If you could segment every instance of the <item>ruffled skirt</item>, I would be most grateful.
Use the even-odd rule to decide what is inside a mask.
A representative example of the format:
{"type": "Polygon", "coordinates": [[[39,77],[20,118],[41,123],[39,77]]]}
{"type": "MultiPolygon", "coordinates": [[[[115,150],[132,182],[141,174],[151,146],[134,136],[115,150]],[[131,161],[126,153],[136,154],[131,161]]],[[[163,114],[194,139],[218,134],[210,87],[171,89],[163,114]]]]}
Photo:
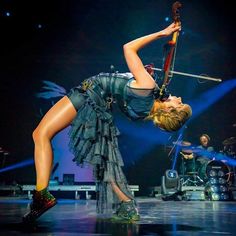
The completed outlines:
{"type": "Polygon", "coordinates": [[[117,137],[120,134],[118,129],[113,122],[113,117],[105,98],[102,97],[103,91],[99,88],[88,88],[85,92],[80,87],[76,88],[73,88],[68,95],[68,97],[76,107],[78,111],[76,117],[72,123],[69,133],[70,140],[69,147],[74,155],[73,161],[78,162],[76,163],[83,166],[86,162],[93,166],[93,171],[97,189],[97,209],[98,213],[109,213],[117,208],[118,204],[120,201],[112,188],[113,184],[117,185],[125,195],[132,199],[134,198],[127,183],[127,181],[122,170],[122,166],[124,165],[121,154],[119,150],[117,137]]]}

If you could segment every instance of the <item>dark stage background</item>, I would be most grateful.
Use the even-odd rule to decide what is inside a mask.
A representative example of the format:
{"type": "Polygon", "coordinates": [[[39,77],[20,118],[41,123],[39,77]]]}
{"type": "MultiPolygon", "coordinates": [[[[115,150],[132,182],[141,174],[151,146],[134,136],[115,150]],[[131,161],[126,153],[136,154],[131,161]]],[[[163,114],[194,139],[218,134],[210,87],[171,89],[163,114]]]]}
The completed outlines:
{"type": "MultiPolygon", "coordinates": [[[[0,57],[1,61],[0,80],[1,111],[0,136],[0,146],[9,151],[5,166],[7,166],[33,158],[33,143],[31,134],[45,112],[56,100],[46,100],[37,98],[35,94],[42,90],[43,80],[51,81],[63,87],[68,91],[72,87],[78,85],[83,79],[101,72],[109,72],[111,64],[120,72],[128,71],[123,56],[122,45],[127,42],[140,36],[157,31],[171,23],[165,17],[171,17],[171,8],[173,1],[148,0],[127,1],[97,0],[54,0],[46,1],[42,0],[28,1],[0,0],[0,28],[1,32],[0,57]]],[[[175,70],[195,74],[203,74],[221,78],[226,87],[235,84],[236,67],[235,58],[235,41],[234,8],[228,1],[218,3],[214,1],[195,0],[180,2],[184,5],[181,11],[182,30],[178,43],[175,70]]],[[[233,86],[224,94],[220,84],[212,81],[201,81],[187,77],[175,76],[170,87],[172,93],[183,97],[184,102],[198,101],[194,107],[200,111],[188,124],[183,135],[184,139],[198,145],[198,138],[201,133],[208,133],[212,140],[212,144],[218,151],[222,150],[222,141],[235,135],[236,124],[235,107],[235,90],[233,86]],[[215,88],[213,95],[199,97],[215,88]],[[208,106],[201,108],[201,104],[206,104],[213,99],[208,106]],[[222,93],[221,97],[217,99],[213,98],[222,93]]],[[[120,141],[121,151],[126,164],[125,171],[130,184],[139,184],[143,193],[151,186],[159,185],[161,176],[167,168],[171,168],[172,158],[168,156],[168,150],[165,145],[171,146],[179,134],[164,134],[149,124],[132,123],[116,112],[115,118],[121,133],[120,141]],[[158,137],[163,137],[162,142],[158,137]]],[[[1,182],[9,183],[15,180],[20,183],[35,183],[34,165],[28,166],[0,173],[1,182]]],[[[162,48],[168,39],[161,39],[139,51],[145,65],[153,61],[158,68],[162,67],[162,48]]]]}

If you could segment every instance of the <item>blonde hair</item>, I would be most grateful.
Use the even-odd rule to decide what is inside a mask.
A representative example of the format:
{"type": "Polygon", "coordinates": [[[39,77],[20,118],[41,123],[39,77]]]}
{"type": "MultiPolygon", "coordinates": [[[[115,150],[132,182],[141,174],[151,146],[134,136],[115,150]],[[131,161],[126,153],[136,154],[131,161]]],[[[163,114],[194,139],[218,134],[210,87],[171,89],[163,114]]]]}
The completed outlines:
{"type": "Polygon", "coordinates": [[[191,107],[187,104],[183,104],[182,108],[177,108],[171,107],[167,109],[164,103],[158,100],[156,100],[156,101],[153,106],[150,112],[150,113],[146,119],[151,120],[152,120],[154,124],[162,129],[163,129],[170,132],[179,130],[184,124],[191,116],[192,115],[192,111],[191,107]],[[159,107],[156,109],[156,105],[159,107]],[[155,103],[159,103],[157,104],[155,104],[155,103]]]}

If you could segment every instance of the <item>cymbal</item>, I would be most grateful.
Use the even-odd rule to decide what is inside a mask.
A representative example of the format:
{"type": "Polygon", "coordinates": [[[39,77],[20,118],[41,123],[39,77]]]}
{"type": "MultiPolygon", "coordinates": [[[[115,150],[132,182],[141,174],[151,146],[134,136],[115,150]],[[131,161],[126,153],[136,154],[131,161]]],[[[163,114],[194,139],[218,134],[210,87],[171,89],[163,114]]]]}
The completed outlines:
{"type": "Polygon", "coordinates": [[[227,145],[229,145],[236,144],[236,138],[235,137],[231,137],[226,139],[221,143],[226,146],[227,145]]]}
{"type": "Polygon", "coordinates": [[[186,141],[180,141],[176,142],[173,142],[174,145],[183,146],[189,146],[192,144],[190,142],[186,141]]]}
{"type": "Polygon", "coordinates": [[[189,147],[187,148],[182,148],[182,152],[189,154],[194,153],[202,152],[204,150],[200,148],[193,148],[189,147]]]}
{"type": "Polygon", "coordinates": [[[182,149],[181,151],[186,154],[192,154],[193,152],[193,150],[191,149],[182,149]]]}

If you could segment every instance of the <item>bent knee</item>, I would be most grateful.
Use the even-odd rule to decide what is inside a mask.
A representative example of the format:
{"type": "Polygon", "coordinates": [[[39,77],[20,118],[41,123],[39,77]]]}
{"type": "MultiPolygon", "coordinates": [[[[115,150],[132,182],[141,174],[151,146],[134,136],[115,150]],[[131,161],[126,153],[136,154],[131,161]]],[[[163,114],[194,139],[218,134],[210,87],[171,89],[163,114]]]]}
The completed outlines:
{"type": "Polygon", "coordinates": [[[49,133],[46,128],[38,126],[33,132],[32,134],[33,140],[36,144],[36,142],[40,142],[42,140],[48,139],[50,140],[51,138],[49,134],[49,133]]]}

